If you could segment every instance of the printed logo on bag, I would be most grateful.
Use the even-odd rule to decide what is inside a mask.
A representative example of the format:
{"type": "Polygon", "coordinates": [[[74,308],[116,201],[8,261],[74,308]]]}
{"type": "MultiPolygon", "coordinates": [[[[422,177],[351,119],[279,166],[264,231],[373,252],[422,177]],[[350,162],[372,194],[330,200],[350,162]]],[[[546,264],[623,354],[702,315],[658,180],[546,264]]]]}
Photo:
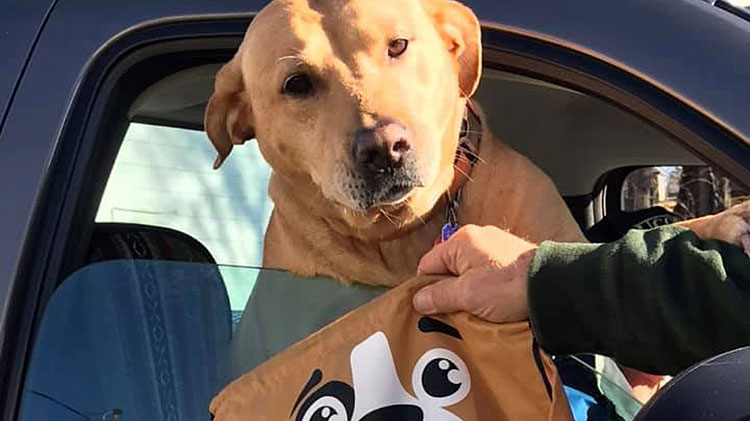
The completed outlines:
{"type": "MultiPolygon", "coordinates": [[[[464,400],[471,390],[471,378],[466,364],[456,353],[444,348],[429,349],[420,356],[412,370],[411,379],[413,395],[407,392],[401,383],[387,337],[382,331],[378,331],[354,347],[350,353],[351,385],[334,379],[319,387],[324,375],[320,369],[315,369],[297,399],[291,414],[293,421],[371,421],[384,420],[423,421],[463,421],[460,417],[450,412],[448,408],[464,400]]],[[[461,335],[455,328],[443,322],[424,316],[418,323],[421,332],[438,332],[462,340],[461,335]]]]}

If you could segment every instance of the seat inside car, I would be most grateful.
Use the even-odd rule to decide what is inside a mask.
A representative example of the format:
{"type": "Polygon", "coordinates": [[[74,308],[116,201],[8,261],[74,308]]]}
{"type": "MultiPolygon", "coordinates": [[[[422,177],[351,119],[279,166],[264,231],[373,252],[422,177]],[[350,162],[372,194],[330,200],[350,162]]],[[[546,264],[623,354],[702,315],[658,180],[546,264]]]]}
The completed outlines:
{"type": "Polygon", "coordinates": [[[132,224],[96,224],[89,259],[91,264],[77,271],[58,288],[47,306],[26,381],[20,420],[136,419],[148,420],[207,419],[210,399],[229,381],[228,353],[231,336],[231,326],[228,297],[223,281],[211,255],[198,241],[182,233],[164,228],[132,224]]]}
{"type": "Polygon", "coordinates": [[[194,238],[182,232],[169,228],[127,223],[96,223],[93,231],[90,250],[88,257],[88,264],[106,260],[129,259],[138,259],[172,261],[195,262],[215,264],[215,259],[204,245],[194,238]]]}
{"type": "Polygon", "coordinates": [[[90,265],[76,272],[61,285],[49,302],[41,326],[26,380],[20,420],[115,419],[114,414],[121,414],[124,419],[156,420],[181,419],[207,419],[209,401],[230,379],[226,363],[231,331],[228,299],[222,280],[215,266],[206,264],[141,260],[113,260],[90,265]]]}

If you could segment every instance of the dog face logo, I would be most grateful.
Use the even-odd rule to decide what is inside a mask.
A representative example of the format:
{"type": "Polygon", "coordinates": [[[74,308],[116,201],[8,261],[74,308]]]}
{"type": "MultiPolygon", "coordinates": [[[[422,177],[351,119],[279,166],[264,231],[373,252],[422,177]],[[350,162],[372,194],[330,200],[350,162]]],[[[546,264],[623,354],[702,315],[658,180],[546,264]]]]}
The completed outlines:
{"type": "MultiPolygon", "coordinates": [[[[292,411],[294,421],[375,421],[379,420],[430,421],[462,421],[459,417],[450,412],[447,408],[464,400],[471,390],[471,377],[466,364],[456,353],[444,348],[429,349],[420,356],[412,370],[411,379],[413,395],[408,393],[400,382],[393,356],[386,335],[379,331],[354,347],[350,355],[350,361],[352,384],[333,380],[311,392],[322,379],[322,372],[316,369],[302,391],[292,411]]],[[[440,332],[460,339],[460,333],[450,326],[431,318],[423,318],[418,325],[423,332],[440,332]]]]}

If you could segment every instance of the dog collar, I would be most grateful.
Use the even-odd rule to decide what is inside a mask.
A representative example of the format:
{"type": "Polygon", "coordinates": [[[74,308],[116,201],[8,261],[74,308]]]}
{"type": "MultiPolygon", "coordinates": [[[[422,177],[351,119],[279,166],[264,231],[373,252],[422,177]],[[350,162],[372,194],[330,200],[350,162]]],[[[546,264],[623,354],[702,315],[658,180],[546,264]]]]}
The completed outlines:
{"type": "Polygon", "coordinates": [[[442,226],[440,236],[436,239],[436,244],[448,240],[460,227],[458,220],[458,211],[463,187],[470,179],[470,175],[479,157],[479,145],[481,141],[482,127],[478,112],[472,102],[468,101],[462,122],[458,145],[454,162],[454,178],[447,192],[448,200],[446,208],[446,223],[442,226]]]}

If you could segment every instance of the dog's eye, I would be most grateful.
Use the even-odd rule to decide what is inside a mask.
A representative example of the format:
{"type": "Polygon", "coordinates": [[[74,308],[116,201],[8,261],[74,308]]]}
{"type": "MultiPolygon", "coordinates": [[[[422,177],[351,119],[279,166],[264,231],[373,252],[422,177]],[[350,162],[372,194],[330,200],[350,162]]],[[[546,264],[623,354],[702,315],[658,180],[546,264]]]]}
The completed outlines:
{"type": "Polygon", "coordinates": [[[300,421],[348,421],[348,413],[343,403],[333,396],[323,396],[309,406],[302,416],[300,421]]]}
{"type": "Polygon", "coordinates": [[[313,93],[314,88],[312,80],[309,75],[302,73],[296,73],[289,76],[284,82],[282,88],[282,93],[285,94],[295,96],[307,96],[313,93]]]}
{"type": "Polygon", "coordinates": [[[471,387],[471,381],[468,369],[463,360],[450,350],[439,348],[435,348],[422,355],[415,366],[412,375],[412,384],[415,394],[420,401],[433,403],[441,407],[446,407],[458,403],[468,395],[471,387]]]}
{"type": "Polygon", "coordinates": [[[388,55],[392,58],[396,58],[402,55],[406,50],[408,46],[408,40],[401,38],[390,41],[388,48],[388,55]]]}

